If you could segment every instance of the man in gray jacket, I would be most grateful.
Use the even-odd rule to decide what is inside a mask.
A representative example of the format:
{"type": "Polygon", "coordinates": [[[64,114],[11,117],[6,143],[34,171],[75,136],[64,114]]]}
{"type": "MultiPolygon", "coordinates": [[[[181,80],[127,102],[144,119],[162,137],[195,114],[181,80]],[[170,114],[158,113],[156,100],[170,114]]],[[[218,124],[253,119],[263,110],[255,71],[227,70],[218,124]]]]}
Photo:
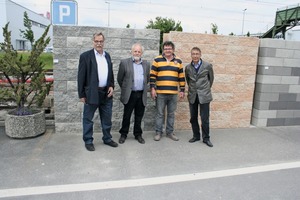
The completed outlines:
{"type": "Polygon", "coordinates": [[[191,54],[192,62],[186,66],[185,71],[185,75],[188,86],[188,97],[190,112],[190,121],[192,128],[193,133],[193,137],[188,141],[191,143],[198,141],[200,141],[200,129],[198,121],[198,110],[200,105],[201,128],[202,132],[203,143],[210,147],[213,147],[213,145],[210,141],[209,128],[210,102],[212,101],[212,96],[211,89],[214,79],[214,74],[213,69],[211,64],[201,59],[201,50],[197,47],[192,47],[191,54]]]}
{"type": "Polygon", "coordinates": [[[120,100],[124,105],[124,110],[123,115],[122,126],[119,131],[121,135],[119,141],[120,145],[124,143],[127,137],[129,129],[130,124],[130,120],[133,110],[134,112],[134,124],[133,133],[136,140],[140,143],[144,145],[145,141],[142,137],[141,121],[144,115],[145,108],[147,100],[147,85],[149,81],[150,75],[150,63],[145,60],[141,58],[144,49],[142,45],[138,43],[133,44],[131,51],[132,57],[125,59],[121,60],[119,67],[117,78],[118,83],[121,89],[121,95],[120,100]]]}

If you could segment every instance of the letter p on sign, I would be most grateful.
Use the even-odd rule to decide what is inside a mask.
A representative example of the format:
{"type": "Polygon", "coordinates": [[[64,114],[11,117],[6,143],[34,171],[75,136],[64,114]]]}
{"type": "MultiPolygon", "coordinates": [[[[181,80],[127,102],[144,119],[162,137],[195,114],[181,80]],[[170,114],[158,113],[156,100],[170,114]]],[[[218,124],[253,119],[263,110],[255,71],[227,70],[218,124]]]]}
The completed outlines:
{"type": "Polygon", "coordinates": [[[63,1],[57,0],[52,0],[51,5],[52,3],[51,9],[52,7],[52,24],[55,25],[77,25],[77,2],[73,0],[67,0],[63,1]]]}

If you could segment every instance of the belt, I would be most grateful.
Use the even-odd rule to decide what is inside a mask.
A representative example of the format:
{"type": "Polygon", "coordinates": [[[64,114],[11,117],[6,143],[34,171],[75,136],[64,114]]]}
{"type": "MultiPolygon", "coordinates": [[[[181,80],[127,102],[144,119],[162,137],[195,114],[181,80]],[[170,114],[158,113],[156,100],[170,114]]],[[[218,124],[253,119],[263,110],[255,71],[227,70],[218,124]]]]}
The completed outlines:
{"type": "Polygon", "coordinates": [[[142,93],[144,91],[142,90],[135,90],[137,91],[132,91],[132,93],[142,93]]]}
{"type": "Polygon", "coordinates": [[[98,87],[98,90],[106,90],[108,88],[106,87],[98,87]]]}

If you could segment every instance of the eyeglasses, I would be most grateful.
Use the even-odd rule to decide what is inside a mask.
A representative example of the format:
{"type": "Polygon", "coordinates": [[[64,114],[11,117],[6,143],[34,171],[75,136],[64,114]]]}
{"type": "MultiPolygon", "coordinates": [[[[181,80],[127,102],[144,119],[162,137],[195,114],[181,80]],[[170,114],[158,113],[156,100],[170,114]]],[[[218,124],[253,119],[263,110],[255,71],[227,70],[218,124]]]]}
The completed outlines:
{"type": "Polygon", "coordinates": [[[171,48],[165,48],[162,50],[174,50],[171,48]]]}
{"type": "Polygon", "coordinates": [[[94,43],[98,43],[103,44],[104,42],[105,41],[101,41],[95,40],[94,43]]]}

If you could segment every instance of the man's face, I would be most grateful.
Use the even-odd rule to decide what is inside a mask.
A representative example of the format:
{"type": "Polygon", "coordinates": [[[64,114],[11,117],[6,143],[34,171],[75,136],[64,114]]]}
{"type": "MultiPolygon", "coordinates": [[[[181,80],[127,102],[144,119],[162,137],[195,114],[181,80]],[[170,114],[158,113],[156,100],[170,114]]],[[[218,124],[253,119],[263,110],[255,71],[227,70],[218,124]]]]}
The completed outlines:
{"type": "Polygon", "coordinates": [[[192,50],[191,53],[191,57],[193,62],[196,63],[200,60],[201,56],[201,52],[197,50],[192,50]]]}
{"type": "Polygon", "coordinates": [[[95,36],[94,39],[93,43],[94,45],[94,50],[95,48],[97,52],[101,54],[103,53],[104,41],[104,39],[102,35],[98,36],[95,36]]]}
{"type": "Polygon", "coordinates": [[[165,57],[169,57],[173,55],[174,51],[175,50],[171,47],[173,46],[164,46],[163,48],[163,52],[165,56],[165,57]]]}
{"type": "Polygon", "coordinates": [[[131,53],[132,53],[133,58],[137,61],[140,60],[143,52],[142,53],[142,49],[140,45],[135,45],[132,49],[131,53]]]}

